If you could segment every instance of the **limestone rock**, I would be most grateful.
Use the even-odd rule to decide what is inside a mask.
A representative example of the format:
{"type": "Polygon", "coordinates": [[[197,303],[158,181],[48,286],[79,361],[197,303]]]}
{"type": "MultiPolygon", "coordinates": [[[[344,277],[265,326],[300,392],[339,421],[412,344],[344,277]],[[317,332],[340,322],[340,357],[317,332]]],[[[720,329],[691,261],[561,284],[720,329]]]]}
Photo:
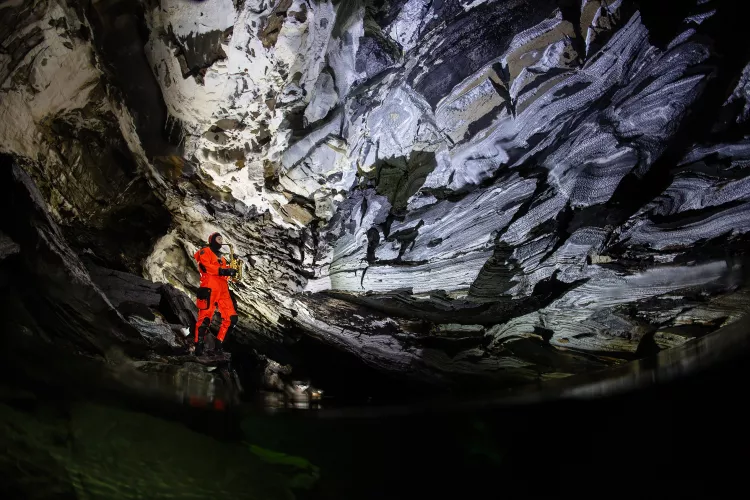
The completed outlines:
{"type": "MultiPolygon", "coordinates": [[[[172,325],[190,323],[198,275],[192,255],[212,232],[221,232],[246,264],[244,282],[231,285],[241,317],[237,337],[243,348],[267,354],[300,334],[312,337],[377,369],[434,384],[541,380],[589,370],[689,341],[683,327],[695,319],[701,335],[719,327],[721,317],[735,320],[745,300],[750,235],[749,50],[733,39],[744,23],[729,1],[691,1],[665,16],[646,2],[463,1],[221,1],[209,8],[201,2],[145,2],[142,12],[116,0],[84,12],[63,1],[3,7],[0,15],[18,22],[2,28],[0,149],[14,154],[41,188],[34,206],[45,207],[64,231],[46,238],[87,254],[97,266],[143,276],[159,286],[132,281],[113,288],[110,307],[122,310],[139,289],[144,300],[127,317],[168,343],[167,326],[156,326],[157,312],[172,325]],[[119,47],[111,32],[128,42],[119,47]],[[129,245],[118,255],[116,241],[129,245]]],[[[110,272],[101,286],[121,277],[110,272]]]]}

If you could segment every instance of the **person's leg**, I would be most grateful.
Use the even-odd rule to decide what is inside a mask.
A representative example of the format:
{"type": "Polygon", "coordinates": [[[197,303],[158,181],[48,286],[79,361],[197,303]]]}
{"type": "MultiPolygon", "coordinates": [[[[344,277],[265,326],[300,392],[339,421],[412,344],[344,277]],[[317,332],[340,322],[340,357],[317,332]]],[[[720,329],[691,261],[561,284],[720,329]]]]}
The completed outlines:
{"type": "Polygon", "coordinates": [[[220,295],[218,302],[219,313],[221,314],[222,322],[217,337],[217,350],[220,350],[223,342],[227,335],[232,332],[238,320],[238,316],[228,289],[220,295]]]}
{"type": "Polygon", "coordinates": [[[195,336],[195,354],[199,355],[203,354],[205,338],[208,332],[216,307],[216,303],[210,303],[208,309],[200,310],[199,311],[196,323],[195,336]]]}

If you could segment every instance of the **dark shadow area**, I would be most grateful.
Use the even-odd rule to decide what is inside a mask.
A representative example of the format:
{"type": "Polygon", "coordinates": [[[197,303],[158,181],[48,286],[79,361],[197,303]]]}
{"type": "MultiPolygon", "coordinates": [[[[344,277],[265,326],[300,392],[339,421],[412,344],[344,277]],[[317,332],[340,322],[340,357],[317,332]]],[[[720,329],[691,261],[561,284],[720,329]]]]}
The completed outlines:
{"type": "Polygon", "coordinates": [[[437,387],[432,387],[376,370],[360,359],[306,335],[302,335],[290,349],[297,361],[293,374],[301,380],[309,380],[325,390],[326,396],[332,398],[333,404],[346,406],[373,403],[378,404],[404,402],[445,391],[437,387]]]}
{"type": "Polygon", "coordinates": [[[104,56],[108,75],[122,92],[124,101],[134,118],[138,135],[149,158],[159,156],[180,155],[181,151],[179,147],[181,129],[172,124],[158,83],[150,67],[144,48],[149,36],[143,14],[143,5],[139,2],[124,0],[107,0],[105,1],[84,3],[84,8],[93,28],[93,41],[98,49],[104,56]]]}
{"type": "Polygon", "coordinates": [[[3,353],[0,415],[5,449],[14,453],[14,462],[0,459],[1,492],[8,498],[27,498],[31,491],[57,490],[58,494],[39,494],[38,498],[68,498],[60,492],[85,492],[93,498],[122,498],[137,491],[211,498],[284,498],[272,489],[282,483],[299,499],[339,499],[504,497],[510,493],[530,497],[611,491],[614,486],[621,495],[649,493],[671,497],[719,496],[740,486],[746,464],[742,451],[750,444],[744,395],[748,379],[745,368],[750,360],[750,332],[745,320],[683,347],[626,366],[545,386],[467,399],[459,397],[399,407],[352,407],[340,410],[271,414],[250,405],[209,410],[118,390],[110,369],[93,362],[67,363],[67,354],[57,360],[45,350],[23,370],[3,353]],[[175,480],[170,463],[200,463],[211,456],[213,474],[193,473],[189,485],[175,480]],[[271,488],[261,495],[235,491],[239,476],[255,477],[255,487],[271,488]],[[138,472],[139,481],[121,481],[123,469],[138,472]],[[79,474],[80,484],[70,483],[71,470],[79,474]],[[153,468],[148,474],[140,470],[145,464],[153,468]],[[585,479],[571,481],[585,472],[585,479]]]}

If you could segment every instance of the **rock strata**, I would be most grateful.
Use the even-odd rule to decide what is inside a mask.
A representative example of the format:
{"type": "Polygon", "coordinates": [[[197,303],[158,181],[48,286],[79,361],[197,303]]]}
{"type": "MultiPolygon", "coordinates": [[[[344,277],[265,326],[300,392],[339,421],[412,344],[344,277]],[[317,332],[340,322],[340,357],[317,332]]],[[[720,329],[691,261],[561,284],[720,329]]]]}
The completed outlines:
{"type": "Polygon", "coordinates": [[[170,333],[193,320],[189,302],[199,283],[191,255],[214,230],[224,234],[247,264],[245,281],[233,287],[240,315],[237,349],[265,355],[284,366],[283,351],[302,334],[380,371],[440,386],[542,380],[595,369],[682,344],[738,319],[745,300],[750,212],[749,49],[735,40],[744,23],[731,1],[691,1],[667,12],[646,2],[586,0],[582,2],[371,0],[340,1],[260,0],[203,2],[111,0],[81,9],[63,0],[3,4],[0,61],[0,151],[12,155],[39,187],[38,204],[61,231],[45,238],[64,241],[76,259],[85,253],[94,267],[77,267],[66,272],[92,278],[104,309],[111,309],[123,331],[115,335],[174,349],[170,333]],[[119,31],[122,47],[106,36],[108,26],[119,31]]]}

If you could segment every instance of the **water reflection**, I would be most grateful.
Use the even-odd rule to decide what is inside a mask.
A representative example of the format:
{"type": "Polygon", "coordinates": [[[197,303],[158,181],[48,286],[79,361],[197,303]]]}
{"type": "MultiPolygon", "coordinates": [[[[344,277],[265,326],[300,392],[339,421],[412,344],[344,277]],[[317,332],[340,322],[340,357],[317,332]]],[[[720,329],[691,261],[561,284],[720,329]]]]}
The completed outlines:
{"type": "MultiPolygon", "coordinates": [[[[416,403],[399,405],[358,404],[350,406],[336,398],[326,397],[324,402],[324,391],[311,385],[309,381],[292,380],[279,385],[274,389],[245,394],[244,401],[253,401],[252,407],[271,413],[299,410],[312,411],[323,417],[385,416],[430,411],[472,410],[496,406],[533,404],[544,401],[564,399],[599,398],[639,389],[655,384],[661,384],[695,372],[750,349],[750,330],[746,317],[704,337],[696,339],[678,347],[662,351],[655,356],[594,372],[501,391],[463,397],[458,395],[422,401],[415,395],[416,403]]],[[[187,361],[181,366],[168,369],[156,369],[144,372],[142,366],[137,370],[126,364],[114,372],[116,380],[136,393],[156,395],[193,406],[222,411],[229,406],[242,404],[241,386],[232,371],[221,365],[212,369],[187,361]]]]}
{"type": "Polygon", "coordinates": [[[468,396],[456,395],[391,406],[368,402],[366,395],[345,395],[349,402],[360,396],[358,403],[347,403],[336,397],[331,397],[308,381],[286,379],[271,390],[261,390],[261,384],[244,389],[230,363],[229,357],[200,362],[191,356],[135,361],[117,353],[110,353],[109,362],[63,354],[47,344],[6,350],[2,367],[9,375],[23,382],[61,388],[67,391],[111,399],[126,398],[130,401],[168,403],[222,412],[235,406],[274,413],[303,410],[316,412],[318,416],[331,418],[400,415],[430,411],[461,411],[508,405],[526,405],[548,400],[600,398],[667,382],[710,366],[750,350],[750,330],[747,317],[705,336],[688,342],[682,346],[663,351],[654,356],[592,373],[518,387],[513,389],[468,396]]]}
{"type": "Polygon", "coordinates": [[[406,405],[376,406],[363,406],[348,408],[330,407],[320,412],[318,416],[332,418],[366,418],[411,415],[428,412],[473,411],[495,408],[536,404],[548,401],[572,399],[592,399],[618,395],[656,385],[661,385],[731,360],[750,352],[750,317],[746,316],[703,337],[692,340],[678,347],[662,351],[653,356],[595,372],[546,381],[542,383],[526,385],[506,390],[463,396],[454,394],[449,396],[406,405]]]}
{"type": "Polygon", "coordinates": [[[750,320],[746,317],[703,337],[688,342],[678,347],[661,351],[655,356],[635,361],[591,376],[573,380],[574,384],[561,390],[557,396],[564,398],[594,398],[613,395],[646,387],[655,384],[663,384],[696,372],[746,352],[750,347],[750,320]]]}
{"type": "Polygon", "coordinates": [[[284,386],[284,390],[280,392],[262,391],[260,395],[260,399],[264,408],[272,413],[276,411],[285,409],[304,410],[318,410],[322,409],[323,390],[311,386],[310,384],[299,381],[295,381],[284,386]]]}

